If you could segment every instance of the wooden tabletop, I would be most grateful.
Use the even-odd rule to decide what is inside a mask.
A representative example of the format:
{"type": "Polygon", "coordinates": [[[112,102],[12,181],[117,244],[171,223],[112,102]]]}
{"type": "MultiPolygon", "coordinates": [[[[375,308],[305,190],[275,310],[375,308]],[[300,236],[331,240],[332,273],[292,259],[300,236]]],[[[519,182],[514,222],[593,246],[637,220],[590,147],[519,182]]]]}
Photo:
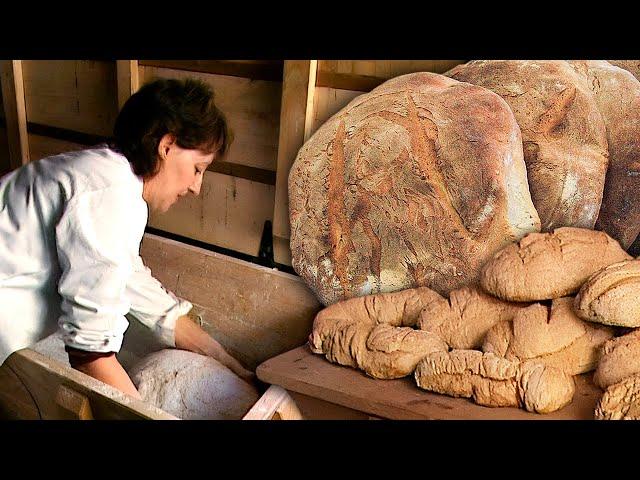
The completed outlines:
{"type": "Polygon", "coordinates": [[[260,364],[257,369],[258,378],[267,383],[278,385],[290,391],[297,392],[383,418],[394,419],[483,419],[502,420],[579,419],[593,419],[595,406],[603,392],[591,383],[592,373],[576,376],[576,391],[572,402],[561,410],[548,414],[535,414],[516,408],[492,408],[480,406],[468,399],[451,397],[424,391],[417,387],[413,376],[392,380],[380,380],[369,377],[359,370],[330,363],[324,356],[313,354],[306,345],[279,355],[260,364]]]}

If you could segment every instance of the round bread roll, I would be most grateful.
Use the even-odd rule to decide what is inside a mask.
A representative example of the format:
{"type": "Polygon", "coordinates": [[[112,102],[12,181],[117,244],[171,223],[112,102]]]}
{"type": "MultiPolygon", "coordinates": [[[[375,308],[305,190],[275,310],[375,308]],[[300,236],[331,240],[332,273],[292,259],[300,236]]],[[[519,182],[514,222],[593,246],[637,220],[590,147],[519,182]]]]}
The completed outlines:
{"type": "Polygon", "coordinates": [[[526,236],[518,243],[513,243],[495,254],[484,266],[480,278],[481,286],[489,293],[504,300],[513,301],[537,301],[558,298],[576,293],[592,274],[609,265],[633,258],[620,247],[619,243],[603,232],[586,229],[563,227],[555,230],[551,233],[533,233],[526,236]]]}
{"type": "Polygon", "coordinates": [[[626,378],[640,373],[640,328],[624,335],[611,339],[604,344],[602,351],[602,356],[595,371],[593,379],[595,384],[604,390],[614,384],[620,382],[626,378]]]}
{"type": "Polygon", "coordinates": [[[443,294],[476,280],[482,264],[498,249],[530,232],[539,230],[539,220],[529,193],[519,128],[507,104],[498,96],[488,90],[432,73],[416,73],[397,77],[356,98],[321,126],[299,151],[289,175],[290,241],[293,267],[325,305],[353,297],[421,286],[427,286],[443,294]]]}
{"type": "Polygon", "coordinates": [[[593,274],[581,288],[575,300],[575,310],[579,317],[585,320],[602,324],[635,328],[640,326],[640,260],[629,260],[610,265],[593,274]]]}
{"type": "Polygon", "coordinates": [[[153,353],[144,358],[128,372],[144,401],[153,405],[184,420],[240,420],[259,398],[259,394],[256,389],[213,358],[188,351],[173,349],[166,349],[153,353]]]}

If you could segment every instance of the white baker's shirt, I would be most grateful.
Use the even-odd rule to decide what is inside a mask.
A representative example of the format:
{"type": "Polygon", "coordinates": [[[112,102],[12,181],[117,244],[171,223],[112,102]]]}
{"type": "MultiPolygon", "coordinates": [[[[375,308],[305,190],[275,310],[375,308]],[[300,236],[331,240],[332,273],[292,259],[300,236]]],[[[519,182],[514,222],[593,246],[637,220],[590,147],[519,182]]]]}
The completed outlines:
{"type": "Polygon", "coordinates": [[[119,153],[106,147],[53,156],[29,163],[0,179],[0,364],[14,351],[30,346],[60,328],[66,345],[88,351],[102,352],[119,351],[128,325],[125,315],[129,313],[151,329],[165,345],[175,346],[174,332],[176,319],[190,310],[192,305],[164,289],[144,265],[138,253],[148,216],[147,204],[142,197],[143,180],[134,174],[127,159],[119,153]]]}

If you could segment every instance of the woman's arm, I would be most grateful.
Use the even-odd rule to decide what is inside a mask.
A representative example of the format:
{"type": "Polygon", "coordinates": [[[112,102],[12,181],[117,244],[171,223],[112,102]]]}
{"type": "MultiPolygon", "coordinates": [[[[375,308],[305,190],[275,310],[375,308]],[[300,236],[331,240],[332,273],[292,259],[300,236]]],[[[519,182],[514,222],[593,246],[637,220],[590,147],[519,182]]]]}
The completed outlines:
{"type": "Polygon", "coordinates": [[[209,356],[215,359],[224,365],[240,377],[250,383],[254,382],[256,377],[254,373],[246,369],[233,357],[227,353],[220,343],[214,339],[190,319],[187,315],[183,315],[176,320],[175,333],[175,344],[177,348],[191,351],[209,356]]]}
{"type": "Polygon", "coordinates": [[[99,356],[68,349],[70,362],[72,367],[96,379],[108,384],[125,393],[138,399],[142,399],[127,373],[116,358],[115,353],[103,354],[99,356]]]}

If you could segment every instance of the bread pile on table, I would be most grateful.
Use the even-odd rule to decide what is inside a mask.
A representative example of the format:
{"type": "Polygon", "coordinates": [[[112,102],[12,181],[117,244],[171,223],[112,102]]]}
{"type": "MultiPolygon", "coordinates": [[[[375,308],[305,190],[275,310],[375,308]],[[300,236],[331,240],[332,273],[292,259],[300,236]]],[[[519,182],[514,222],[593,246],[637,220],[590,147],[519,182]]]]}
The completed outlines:
{"type": "Polygon", "coordinates": [[[640,261],[629,254],[640,241],[640,82],[629,72],[604,61],[516,61],[476,61],[460,65],[444,75],[421,73],[400,76],[353,100],[319,129],[300,150],[289,177],[292,261],[296,270],[326,306],[317,316],[308,342],[312,350],[337,363],[361,369],[375,378],[396,378],[413,374],[419,388],[448,395],[467,397],[485,406],[515,406],[539,413],[553,412],[571,402],[575,389],[573,376],[596,370],[596,384],[606,390],[596,410],[596,418],[640,418],[640,360],[635,367],[633,348],[640,350],[640,337],[628,330],[640,327],[640,261]]]}

